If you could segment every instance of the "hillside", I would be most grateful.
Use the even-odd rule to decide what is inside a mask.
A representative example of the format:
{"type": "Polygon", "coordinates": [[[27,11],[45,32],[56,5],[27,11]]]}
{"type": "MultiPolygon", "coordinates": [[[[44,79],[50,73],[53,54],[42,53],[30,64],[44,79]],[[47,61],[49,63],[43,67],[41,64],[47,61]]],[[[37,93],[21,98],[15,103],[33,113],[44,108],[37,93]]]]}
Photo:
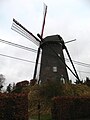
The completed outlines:
{"type": "Polygon", "coordinates": [[[49,115],[51,114],[51,110],[52,98],[56,96],[90,96],[90,87],[86,86],[88,85],[76,84],[64,84],[53,82],[48,82],[44,84],[38,85],[39,84],[35,84],[34,86],[29,86],[25,88],[23,88],[23,92],[26,91],[30,92],[29,93],[28,95],[29,105],[29,112],[30,116],[33,116],[38,115],[38,107],[40,107],[40,114],[45,115],[49,115]]]}

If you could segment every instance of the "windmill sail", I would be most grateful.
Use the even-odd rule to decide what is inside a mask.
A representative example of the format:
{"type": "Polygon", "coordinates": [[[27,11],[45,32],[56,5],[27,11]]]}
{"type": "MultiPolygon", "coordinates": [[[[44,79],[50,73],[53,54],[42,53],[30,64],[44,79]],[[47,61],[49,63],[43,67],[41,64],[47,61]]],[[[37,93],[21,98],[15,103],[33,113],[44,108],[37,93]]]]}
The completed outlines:
{"type": "Polygon", "coordinates": [[[43,21],[41,34],[41,39],[43,37],[44,29],[46,17],[47,11],[47,6],[48,5],[44,4],[44,8],[43,17],[43,21]]]}
{"type": "MultiPolygon", "coordinates": [[[[41,35],[39,34],[37,34],[40,39],[42,40],[43,36],[44,29],[46,16],[47,11],[47,7],[45,3],[44,5],[44,9],[43,20],[42,28],[41,35]]],[[[37,70],[38,64],[40,53],[41,43],[40,46],[38,49],[36,61],[34,73],[33,79],[36,79],[37,70]]]]}
{"type": "Polygon", "coordinates": [[[40,42],[40,40],[36,37],[29,31],[17,21],[14,19],[13,18],[13,23],[11,29],[20,34],[34,43],[39,46],[40,42]]]}

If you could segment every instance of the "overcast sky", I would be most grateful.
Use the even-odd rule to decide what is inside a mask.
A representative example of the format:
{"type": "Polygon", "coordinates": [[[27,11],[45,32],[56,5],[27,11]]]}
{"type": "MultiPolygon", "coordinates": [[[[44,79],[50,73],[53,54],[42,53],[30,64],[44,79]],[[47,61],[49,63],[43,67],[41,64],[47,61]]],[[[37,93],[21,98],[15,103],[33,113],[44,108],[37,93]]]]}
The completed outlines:
{"type": "MultiPolygon", "coordinates": [[[[65,46],[67,46],[73,60],[74,60],[90,64],[90,50],[89,52],[90,46],[90,5],[89,0],[0,0],[0,39],[3,39],[9,41],[29,47],[37,50],[37,46],[33,43],[27,39],[23,37],[11,29],[12,23],[13,18],[14,18],[18,21],[36,36],[37,34],[41,32],[42,23],[43,17],[43,2],[47,4],[48,8],[48,12],[47,13],[45,29],[44,33],[44,37],[48,36],[49,35],[53,35],[57,34],[61,35],[65,42],[66,41],[74,39],[78,39],[74,42],[70,43],[65,46]]],[[[28,80],[32,79],[35,65],[34,63],[26,62],[21,61],[8,58],[0,55],[0,74],[4,74],[6,78],[6,84],[15,82],[23,80],[28,80]]],[[[0,54],[3,54],[28,60],[35,62],[36,57],[36,53],[35,53],[17,48],[0,42],[0,54]]],[[[85,79],[86,76],[90,77],[90,73],[83,73],[79,71],[81,71],[90,72],[90,68],[81,66],[75,64],[75,66],[81,79],[85,79]]],[[[72,75],[70,74],[69,73],[70,79],[74,79],[72,75]]]]}

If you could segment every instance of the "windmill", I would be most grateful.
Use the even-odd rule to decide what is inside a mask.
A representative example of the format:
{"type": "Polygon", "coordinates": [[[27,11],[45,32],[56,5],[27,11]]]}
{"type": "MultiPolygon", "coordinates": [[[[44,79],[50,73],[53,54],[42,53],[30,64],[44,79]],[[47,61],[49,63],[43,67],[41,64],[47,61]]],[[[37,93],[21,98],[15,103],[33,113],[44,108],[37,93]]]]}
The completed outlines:
{"type": "MultiPolygon", "coordinates": [[[[78,81],[79,79],[78,75],[71,58],[66,46],[61,36],[60,35],[56,35],[48,36],[44,38],[43,39],[43,34],[44,30],[45,22],[47,11],[47,7],[44,3],[44,12],[43,23],[42,27],[41,34],[37,34],[38,38],[35,36],[23,26],[17,21],[14,18],[13,20],[12,29],[20,34],[34,43],[38,46],[37,56],[36,61],[35,68],[34,72],[33,79],[36,79],[38,63],[40,55],[41,53],[41,60],[39,76],[39,81],[40,79],[42,83],[48,80],[59,80],[63,77],[65,80],[65,82],[68,82],[69,78],[68,79],[67,67],[77,79],[78,81]],[[66,65],[64,56],[63,51],[63,49],[65,49],[71,63],[73,67],[74,71],[74,72],[66,65]]],[[[69,41],[66,43],[71,42],[73,41],[69,41]]]]}

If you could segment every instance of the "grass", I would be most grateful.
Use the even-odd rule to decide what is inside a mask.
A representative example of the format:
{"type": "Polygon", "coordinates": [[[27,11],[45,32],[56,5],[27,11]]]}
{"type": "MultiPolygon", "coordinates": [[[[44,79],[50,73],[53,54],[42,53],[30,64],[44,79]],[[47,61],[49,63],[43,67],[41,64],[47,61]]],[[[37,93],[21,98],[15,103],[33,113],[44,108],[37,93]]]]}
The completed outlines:
{"type": "Polygon", "coordinates": [[[32,116],[31,119],[38,120],[52,120],[51,117],[51,115],[40,115],[40,119],[38,119],[38,116],[32,116]]]}

